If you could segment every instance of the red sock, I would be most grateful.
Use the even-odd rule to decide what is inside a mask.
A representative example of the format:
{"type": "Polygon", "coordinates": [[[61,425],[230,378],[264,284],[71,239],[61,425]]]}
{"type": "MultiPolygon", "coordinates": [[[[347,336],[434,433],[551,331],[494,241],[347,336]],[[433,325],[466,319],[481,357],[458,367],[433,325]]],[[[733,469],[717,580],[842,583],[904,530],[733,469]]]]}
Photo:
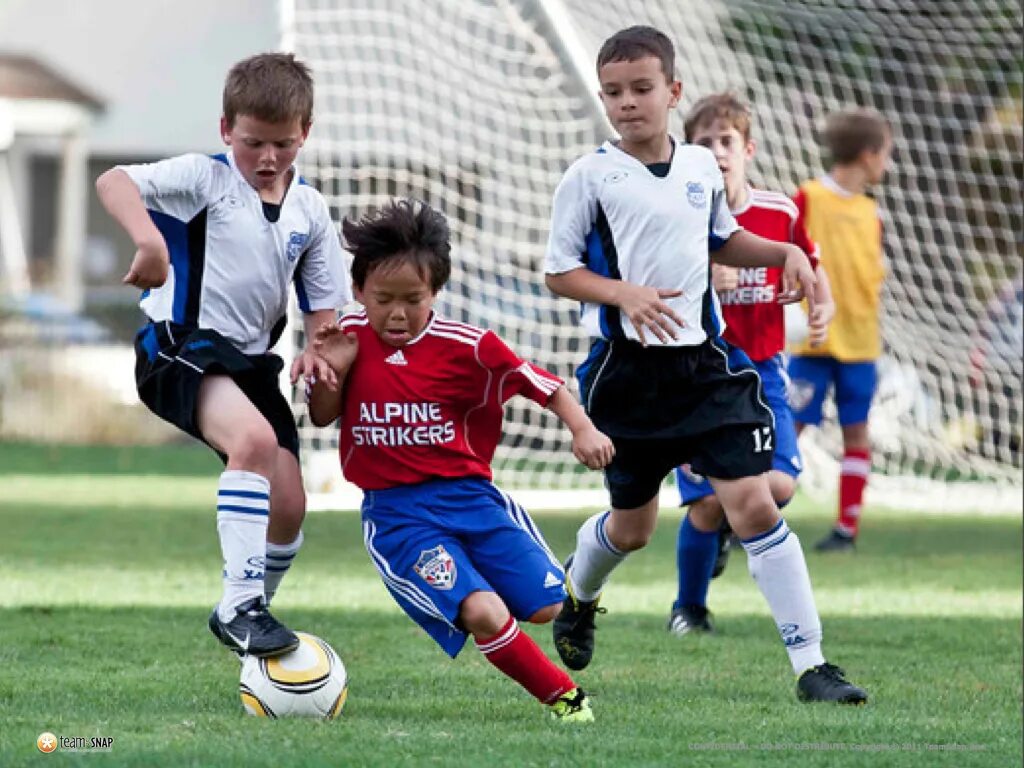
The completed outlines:
{"type": "Polygon", "coordinates": [[[555,665],[526,633],[522,632],[513,616],[508,621],[499,633],[493,637],[475,641],[478,648],[491,663],[507,676],[515,680],[542,703],[550,703],[576,686],[568,674],[555,665]]]}
{"type": "Polygon", "coordinates": [[[871,469],[870,451],[866,449],[848,449],[845,453],[841,466],[839,496],[839,509],[838,528],[856,537],[864,493],[871,469]]]}

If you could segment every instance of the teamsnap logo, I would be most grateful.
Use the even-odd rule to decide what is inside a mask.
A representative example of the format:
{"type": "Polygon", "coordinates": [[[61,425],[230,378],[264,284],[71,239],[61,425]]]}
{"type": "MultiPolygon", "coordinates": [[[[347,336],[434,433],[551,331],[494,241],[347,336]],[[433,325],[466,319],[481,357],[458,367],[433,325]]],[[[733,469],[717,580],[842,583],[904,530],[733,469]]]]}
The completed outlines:
{"type": "Polygon", "coordinates": [[[442,544],[432,549],[422,551],[414,567],[417,574],[431,587],[441,590],[451,590],[455,584],[457,578],[456,565],[452,557],[445,549],[442,544]]]}
{"type": "Polygon", "coordinates": [[[309,234],[293,231],[289,235],[286,251],[286,256],[289,263],[293,262],[302,254],[309,239],[309,234]]]}
{"type": "Polygon", "coordinates": [[[699,182],[688,182],[686,186],[688,202],[695,208],[702,208],[706,202],[706,195],[704,186],[699,182]]]}

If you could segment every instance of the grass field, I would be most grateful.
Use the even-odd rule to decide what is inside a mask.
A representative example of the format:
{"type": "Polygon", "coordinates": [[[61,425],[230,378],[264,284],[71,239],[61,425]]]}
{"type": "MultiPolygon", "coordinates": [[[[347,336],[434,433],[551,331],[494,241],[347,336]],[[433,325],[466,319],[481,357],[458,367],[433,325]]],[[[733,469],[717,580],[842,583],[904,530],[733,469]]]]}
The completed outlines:
{"type": "MultiPolygon", "coordinates": [[[[351,695],[338,722],[263,721],[243,715],[237,695],[238,664],[209,634],[204,623],[219,591],[219,556],[211,508],[217,460],[195,449],[60,449],[0,446],[0,765],[273,766],[455,765],[518,766],[864,766],[1011,766],[1022,762],[1022,526],[1020,517],[913,516],[872,508],[856,555],[807,556],[826,633],[825,652],[871,693],[869,706],[855,709],[798,703],[784,651],[740,553],[711,591],[719,634],[679,640],[663,629],[674,588],[674,537],[679,511],[666,509],[652,546],[632,557],[617,573],[604,602],[610,612],[599,620],[597,660],[576,679],[593,694],[597,724],[573,729],[549,722],[540,706],[492,669],[471,646],[453,663],[400,613],[376,577],[363,549],[358,518],[353,512],[313,514],[306,523],[307,543],[279,595],[275,611],[288,625],[323,636],[339,650],[351,673],[351,695]],[[45,730],[63,737],[113,737],[109,752],[37,752],[36,737],[45,730]]],[[[807,547],[827,529],[831,512],[802,501],[786,516],[807,547]]],[[[585,509],[576,514],[536,515],[556,553],[567,554],[585,509]]],[[[548,626],[529,630],[553,654],[548,626]]]]}

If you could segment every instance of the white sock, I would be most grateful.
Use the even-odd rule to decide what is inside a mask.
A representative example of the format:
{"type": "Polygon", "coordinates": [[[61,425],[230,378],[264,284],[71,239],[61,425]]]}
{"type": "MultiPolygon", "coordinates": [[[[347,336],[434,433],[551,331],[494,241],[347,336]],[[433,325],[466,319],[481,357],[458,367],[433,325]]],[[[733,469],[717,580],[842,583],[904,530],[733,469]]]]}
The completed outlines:
{"type": "Polygon", "coordinates": [[[757,537],[742,542],[748,556],[748,568],[768,604],[785,646],[795,673],[800,674],[805,670],[825,662],[821,649],[822,631],[820,619],[817,612],[803,552],[797,535],[789,529],[785,521],[781,520],[772,530],[757,537]]]}
{"type": "Polygon", "coordinates": [[[223,576],[223,596],[217,610],[221,621],[227,622],[234,618],[236,606],[254,597],[264,598],[266,535],[269,518],[270,483],[264,476],[241,470],[229,470],[222,473],[218,487],[217,526],[224,563],[223,576]]]}
{"type": "Polygon", "coordinates": [[[568,575],[573,593],[578,600],[589,602],[597,599],[610,574],[625,558],[628,553],[624,553],[614,547],[608,539],[604,528],[611,511],[604,511],[596,514],[583,523],[577,534],[577,545],[568,575]]]}
{"type": "Polygon", "coordinates": [[[296,554],[305,540],[301,529],[295,540],[288,544],[277,544],[268,541],[266,545],[266,568],[264,582],[264,587],[266,602],[269,605],[275,594],[283,577],[289,569],[296,554]]]}

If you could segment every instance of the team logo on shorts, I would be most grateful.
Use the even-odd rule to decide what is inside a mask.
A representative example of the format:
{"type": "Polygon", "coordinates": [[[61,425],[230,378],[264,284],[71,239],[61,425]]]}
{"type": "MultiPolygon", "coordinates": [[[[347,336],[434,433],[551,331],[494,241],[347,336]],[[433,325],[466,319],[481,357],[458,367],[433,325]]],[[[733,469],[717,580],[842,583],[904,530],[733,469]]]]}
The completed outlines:
{"type": "Polygon", "coordinates": [[[800,411],[806,408],[811,402],[815,393],[815,386],[813,382],[802,380],[792,380],[787,388],[787,399],[791,409],[794,411],[800,411]]]}
{"type": "Polygon", "coordinates": [[[686,186],[687,192],[687,198],[690,204],[696,208],[700,208],[704,206],[706,201],[706,196],[704,186],[698,182],[688,182],[686,186]]]}
{"type": "Polygon", "coordinates": [[[309,234],[293,231],[289,235],[286,251],[286,256],[289,263],[293,262],[302,254],[309,239],[309,234]]]}
{"type": "Polygon", "coordinates": [[[693,471],[692,467],[688,462],[680,466],[680,470],[688,482],[695,485],[699,485],[703,483],[705,479],[703,476],[693,471]]]}
{"type": "Polygon", "coordinates": [[[456,565],[452,557],[441,544],[432,549],[422,551],[414,567],[417,574],[431,587],[441,590],[449,590],[453,588],[457,578],[456,565]]]}

